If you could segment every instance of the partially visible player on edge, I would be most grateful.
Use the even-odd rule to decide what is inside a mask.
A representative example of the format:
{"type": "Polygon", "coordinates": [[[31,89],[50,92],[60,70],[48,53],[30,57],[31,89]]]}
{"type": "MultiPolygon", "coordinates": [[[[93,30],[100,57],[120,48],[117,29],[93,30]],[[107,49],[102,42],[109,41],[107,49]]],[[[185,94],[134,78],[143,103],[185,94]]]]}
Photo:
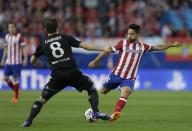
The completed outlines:
{"type": "MultiPolygon", "coordinates": [[[[111,121],[113,121],[119,118],[121,110],[123,109],[127,101],[128,96],[133,92],[135,80],[136,78],[139,64],[142,54],[146,52],[156,51],[160,51],[165,50],[171,47],[177,47],[181,46],[181,44],[177,42],[171,43],[172,44],[167,44],[151,46],[142,42],[138,40],[138,35],[140,31],[140,26],[139,26],[135,24],[130,24],[128,30],[128,39],[123,39],[118,41],[118,42],[115,46],[111,47],[110,48],[111,52],[119,51],[119,57],[115,67],[114,68],[107,81],[106,81],[101,89],[101,94],[106,94],[110,91],[120,86],[121,95],[115,106],[113,113],[111,116],[111,121]]],[[[101,52],[96,58],[96,59],[91,62],[87,65],[91,68],[95,68],[102,58],[108,54],[107,52],[101,52]]]]}
{"type": "Polygon", "coordinates": [[[88,92],[88,99],[90,103],[91,107],[93,111],[93,118],[97,119],[108,120],[112,117],[106,114],[99,111],[98,107],[98,103],[99,101],[97,92],[91,80],[79,70],[73,57],[72,48],[72,47],[81,48],[88,50],[108,51],[108,48],[106,47],[97,46],[90,43],[90,44],[83,42],[77,40],[71,36],[66,35],[57,33],[58,29],[58,24],[56,19],[54,18],[49,18],[44,22],[45,30],[48,34],[48,36],[44,42],[37,48],[35,53],[31,58],[31,63],[35,63],[40,56],[44,54],[46,57],[50,66],[50,68],[52,71],[51,75],[51,79],[49,81],[45,86],[39,99],[34,102],[32,106],[31,111],[27,119],[23,122],[22,126],[24,127],[28,127],[32,124],[33,120],[37,115],[40,111],[43,105],[53,96],[62,90],[67,86],[71,86],[73,87],[80,92],[84,90],[88,92]]]}
{"type": "Polygon", "coordinates": [[[5,65],[4,70],[4,79],[8,85],[14,92],[14,94],[12,100],[13,103],[17,103],[19,98],[19,78],[21,73],[22,67],[22,65],[26,65],[28,56],[27,49],[25,45],[24,39],[22,35],[16,31],[16,24],[12,22],[9,22],[8,25],[8,34],[6,34],[5,39],[4,51],[3,56],[1,63],[2,67],[3,66],[5,65]],[[24,57],[24,61],[22,61],[22,52],[23,50],[24,57]],[[13,82],[10,78],[10,76],[13,76],[13,82]]]}

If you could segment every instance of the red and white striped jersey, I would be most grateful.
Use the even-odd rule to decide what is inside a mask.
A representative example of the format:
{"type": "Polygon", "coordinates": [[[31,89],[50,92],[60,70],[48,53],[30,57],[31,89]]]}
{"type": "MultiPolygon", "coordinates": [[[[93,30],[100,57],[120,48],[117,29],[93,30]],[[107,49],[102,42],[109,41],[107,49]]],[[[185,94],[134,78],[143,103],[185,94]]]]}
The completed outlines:
{"type": "Polygon", "coordinates": [[[119,55],[118,60],[116,63],[116,65],[112,72],[116,75],[122,78],[128,79],[132,79],[135,80],[137,75],[138,70],[138,66],[142,55],[144,52],[148,52],[150,51],[152,46],[145,44],[139,41],[138,41],[134,43],[130,43],[128,40],[124,39],[125,40],[121,40],[114,46],[112,48],[114,52],[117,50],[119,51],[119,55]]]}
{"type": "Polygon", "coordinates": [[[16,35],[11,35],[8,33],[5,37],[5,45],[7,48],[7,55],[6,64],[12,65],[17,64],[22,64],[22,47],[25,46],[24,38],[22,37],[20,33],[14,34],[16,35]]]}

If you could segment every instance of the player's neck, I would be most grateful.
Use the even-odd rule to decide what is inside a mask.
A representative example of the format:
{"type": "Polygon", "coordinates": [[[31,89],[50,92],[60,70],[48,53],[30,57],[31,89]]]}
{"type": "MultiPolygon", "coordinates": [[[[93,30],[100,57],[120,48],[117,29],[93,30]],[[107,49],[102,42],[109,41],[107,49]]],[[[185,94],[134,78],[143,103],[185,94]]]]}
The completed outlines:
{"type": "Polygon", "coordinates": [[[133,40],[129,40],[129,39],[127,40],[131,43],[135,43],[138,42],[138,39],[133,40]]]}
{"type": "Polygon", "coordinates": [[[11,33],[13,32],[8,33],[13,36],[14,36],[18,33],[15,32],[11,33]]]}
{"type": "Polygon", "coordinates": [[[56,32],[54,33],[48,33],[48,36],[51,36],[58,33],[56,32]]]}

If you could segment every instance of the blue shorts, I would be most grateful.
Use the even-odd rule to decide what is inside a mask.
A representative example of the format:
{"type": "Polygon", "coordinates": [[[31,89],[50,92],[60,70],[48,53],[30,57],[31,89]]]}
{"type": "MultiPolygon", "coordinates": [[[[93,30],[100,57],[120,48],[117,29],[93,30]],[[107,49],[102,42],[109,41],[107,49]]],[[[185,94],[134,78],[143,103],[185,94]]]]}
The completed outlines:
{"type": "Polygon", "coordinates": [[[19,77],[21,75],[22,65],[23,64],[17,64],[13,65],[5,65],[4,70],[4,74],[5,76],[9,76],[12,75],[14,77],[19,77]]]}
{"type": "Polygon", "coordinates": [[[133,91],[135,80],[128,79],[122,78],[113,74],[114,73],[111,73],[108,80],[105,82],[103,86],[107,89],[111,89],[111,90],[116,88],[120,86],[120,88],[123,87],[130,87],[133,91]]]}

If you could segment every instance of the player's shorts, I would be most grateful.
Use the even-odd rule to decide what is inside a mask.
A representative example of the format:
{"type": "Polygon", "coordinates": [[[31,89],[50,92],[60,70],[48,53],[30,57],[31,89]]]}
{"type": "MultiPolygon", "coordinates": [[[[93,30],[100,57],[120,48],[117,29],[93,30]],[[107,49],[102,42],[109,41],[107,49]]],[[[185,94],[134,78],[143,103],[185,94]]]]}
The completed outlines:
{"type": "Polygon", "coordinates": [[[82,91],[93,87],[93,83],[88,76],[84,75],[79,69],[69,69],[71,70],[60,71],[56,71],[52,72],[51,77],[51,78],[47,84],[45,86],[42,93],[42,97],[47,100],[54,95],[65,88],[65,87],[69,86],[73,87],[80,92],[82,91]]]}
{"type": "Polygon", "coordinates": [[[130,87],[133,91],[135,80],[122,78],[113,74],[114,73],[111,73],[108,80],[105,82],[103,86],[107,89],[113,90],[114,89],[115,89],[120,86],[120,88],[123,87],[130,87]]]}
{"type": "Polygon", "coordinates": [[[21,75],[22,65],[23,64],[17,64],[13,65],[5,65],[4,70],[4,74],[5,76],[9,76],[12,75],[14,77],[19,77],[21,75]]]}

